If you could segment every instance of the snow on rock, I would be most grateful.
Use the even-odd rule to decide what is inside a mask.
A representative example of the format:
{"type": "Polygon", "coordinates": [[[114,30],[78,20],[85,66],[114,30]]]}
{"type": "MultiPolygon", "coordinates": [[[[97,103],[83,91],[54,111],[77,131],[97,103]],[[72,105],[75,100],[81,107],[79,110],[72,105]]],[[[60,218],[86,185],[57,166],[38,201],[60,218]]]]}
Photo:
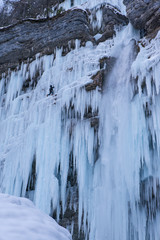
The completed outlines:
{"type": "Polygon", "coordinates": [[[13,10],[12,3],[20,1],[18,0],[8,0],[10,1],[4,0],[0,0],[0,11],[4,9],[5,7],[5,11],[7,15],[11,15],[10,14],[12,11],[13,10]]]}
{"type": "Polygon", "coordinates": [[[71,240],[71,236],[67,230],[57,224],[55,220],[43,213],[39,210],[35,208],[35,207],[31,201],[25,198],[21,198],[5,194],[0,194],[0,240],[29,240],[27,239],[35,240],[71,240]]]}
{"type": "Polygon", "coordinates": [[[0,10],[3,8],[4,4],[3,0],[0,0],[0,10]]]}

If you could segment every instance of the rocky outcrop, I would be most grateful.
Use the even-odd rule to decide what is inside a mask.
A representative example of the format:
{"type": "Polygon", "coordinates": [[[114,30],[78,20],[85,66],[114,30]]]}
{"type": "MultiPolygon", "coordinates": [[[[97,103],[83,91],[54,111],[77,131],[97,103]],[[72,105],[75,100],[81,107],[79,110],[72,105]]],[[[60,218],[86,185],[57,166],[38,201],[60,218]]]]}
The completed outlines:
{"type": "Polygon", "coordinates": [[[105,57],[99,60],[100,69],[96,74],[91,77],[91,79],[94,81],[90,83],[87,83],[85,86],[86,91],[90,91],[95,90],[98,86],[99,90],[99,91],[103,91],[104,89],[104,85],[106,84],[105,81],[110,73],[116,61],[117,60],[113,57],[105,57]]]}
{"type": "Polygon", "coordinates": [[[0,75],[5,72],[10,68],[11,70],[16,68],[23,61],[29,59],[32,61],[37,53],[40,53],[41,55],[48,54],[52,54],[56,47],[63,47],[62,55],[66,55],[69,51],[75,47],[74,39],[78,39],[81,40],[81,45],[84,46],[86,41],[92,41],[95,45],[113,36],[115,33],[114,29],[115,25],[124,25],[128,23],[127,18],[107,5],[102,5],[102,13],[103,21],[102,25],[100,29],[94,29],[91,21],[88,15],[93,13],[94,16],[93,10],[91,12],[80,9],[69,10],[58,14],[52,18],[44,19],[27,19],[21,20],[16,23],[0,29],[0,75]],[[102,33],[102,37],[97,41],[94,39],[94,35],[98,33],[102,33]]]}
{"type": "Polygon", "coordinates": [[[97,28],[99,27],[93,29],[94,35],[98,33],[102,34],[102,35],[97,41],[97,43],[102,42],[109,38],[113,37],[113,36],[115,33],[115,27],[120,25],[123,26],[127,25],[129,22],[128,18],[120,13],[119,11],[112,6],[107,4],[102,4],[92,10],[91,13],[93,19],[97,20],[96,17],[97,19],[96,13],[97,15],[97,11],[101,10],[102,12],[102,24],[100,28],[97,28]]]}
{"type": "Polygon", "coordinates": [[[25,60],[29,58],[33,58],[37,53],[46,54],[51,54],[56,47],[67,46],[68,42],[74,39],[80,39],[84,41],[93,41],[93,38],[90,34],[90,30],[86,12],[78,9],[63,13],[59,16],[53,17],[52,19],[30,20],[24,20],[19,22],[14,25],[1,29],[0,30],[0,36],[1,34],[0,43],[0,73],[7,71],[8,68],[14,69],[18,64],[25,60]]]}
{"type": "Polygon", "coordinates": [[[0,12],[0,27],[5,26],[12,24],[14,24],[21,20],[28,18],[42,18],[46,17],[46,18],[53,14],[54,12],[58,11],[58,7],[60,3],[64,1],[65,0],[24,0],[14,1],[8,0],[5,5],[3,9],[0,12]]]}
{"type": "Polygon", "coordinates": [[[141,35],[144,36],[146,35],[152,38],[157,34],[158,30],[160,30],[160,1],[158,0],[124,0],[124,4],[126,5],[127,15],[130,21],[135,28],[141,30],[141,35]]]}

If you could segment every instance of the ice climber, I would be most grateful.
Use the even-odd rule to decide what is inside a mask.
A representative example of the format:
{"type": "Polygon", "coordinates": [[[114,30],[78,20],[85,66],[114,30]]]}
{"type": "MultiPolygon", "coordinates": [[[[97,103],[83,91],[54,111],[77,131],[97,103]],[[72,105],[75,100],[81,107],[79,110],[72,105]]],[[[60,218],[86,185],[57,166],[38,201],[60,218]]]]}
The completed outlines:
{"type": "Polygon", "coordinates": [[[53,95],[53,92],[54,86],[50,85],[49,92],[50,93],[46,96],[53,95]]]}

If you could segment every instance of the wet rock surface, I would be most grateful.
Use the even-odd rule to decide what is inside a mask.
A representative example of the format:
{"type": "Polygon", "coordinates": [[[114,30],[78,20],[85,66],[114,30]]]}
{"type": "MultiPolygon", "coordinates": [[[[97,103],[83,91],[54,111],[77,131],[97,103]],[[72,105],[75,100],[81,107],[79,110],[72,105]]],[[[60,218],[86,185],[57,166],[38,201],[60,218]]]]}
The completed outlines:
{"type": "Polygon", "coordinates": [[[126,5],[127,15],[130,21],[136,29],[140,29],[142,37],[146,35],[152,38],[157,34],[158,30],[160,30],[160,1],[158,0],[124,0],[124,4],[126,5]]]}

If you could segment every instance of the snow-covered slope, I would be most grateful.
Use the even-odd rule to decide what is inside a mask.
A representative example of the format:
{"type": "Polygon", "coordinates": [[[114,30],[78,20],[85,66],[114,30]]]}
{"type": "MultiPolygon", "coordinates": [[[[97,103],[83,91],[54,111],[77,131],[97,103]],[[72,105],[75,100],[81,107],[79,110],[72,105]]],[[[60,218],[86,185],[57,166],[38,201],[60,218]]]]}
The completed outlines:
{"type": "Polygon", "coordinates": [[[71,236],[67,230],[60,226],[50,217],[43,213],[37,209],[35,207],[31,201],[25,198],[21,198],[12,196],[5,194],[0,194],[0,240],[29,240],[27,239],[35,240],[71,240],[71,236]]]}

